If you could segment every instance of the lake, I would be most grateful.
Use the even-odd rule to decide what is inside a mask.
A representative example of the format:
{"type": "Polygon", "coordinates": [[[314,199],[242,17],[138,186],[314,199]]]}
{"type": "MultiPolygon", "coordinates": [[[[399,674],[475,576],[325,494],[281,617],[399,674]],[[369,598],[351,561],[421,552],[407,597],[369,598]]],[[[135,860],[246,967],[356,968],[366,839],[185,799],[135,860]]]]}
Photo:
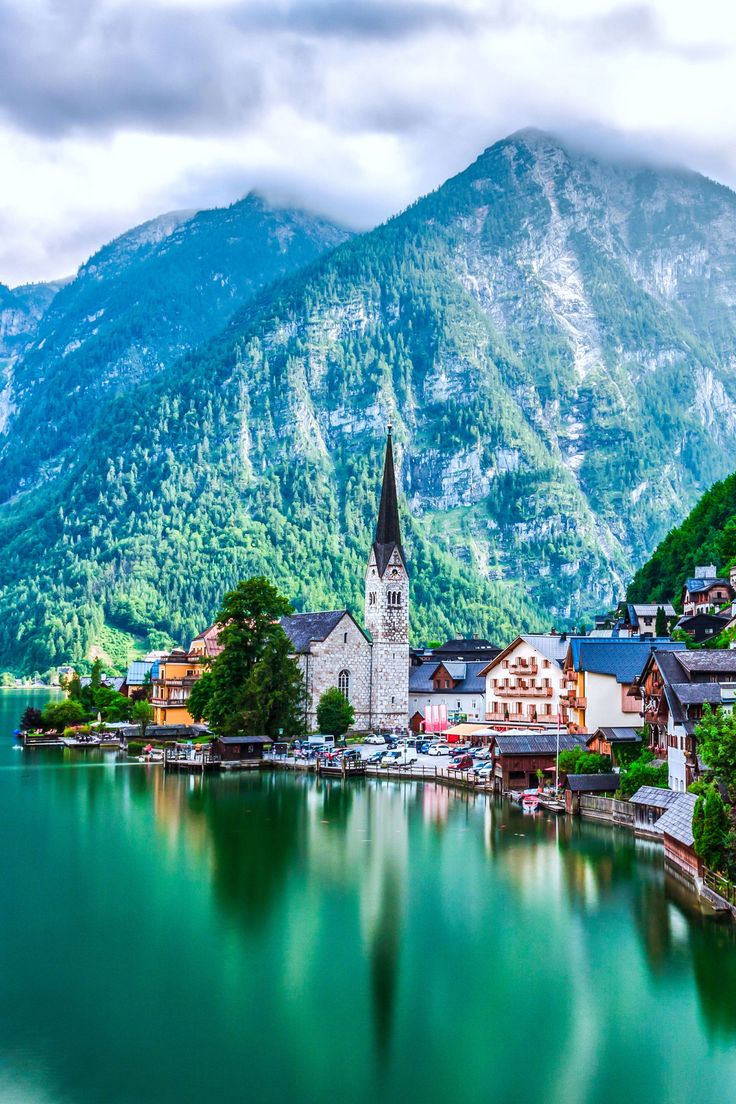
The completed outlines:
{"type": "Polygon", "coordinates": [[[736,940],[733,927],[702,916],[690,895],[665,877],[658,847],[602,826],[524,814],[492,799],[416,783],[326,780],[268,772],[218,777],[165,776],[160,766],[123,763],[112,753],[57,750],[14,751],[11,733],[30,695],[11,691],[0,695],[0,794],[5,842],[0,898],[0,1101],[27,1104],[179,1104],[194,1102],[476,1102],[511,1104],[539,1095],[548,1104],[680,1104],[730,1099],[736,1083],[736,940]]]}

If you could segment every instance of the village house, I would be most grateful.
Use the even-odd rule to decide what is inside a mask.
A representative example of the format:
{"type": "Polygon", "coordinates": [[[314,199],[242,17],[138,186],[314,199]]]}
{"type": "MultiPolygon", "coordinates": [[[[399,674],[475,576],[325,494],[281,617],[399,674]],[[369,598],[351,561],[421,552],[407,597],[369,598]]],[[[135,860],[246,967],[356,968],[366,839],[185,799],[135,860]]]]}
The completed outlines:
{"type": "Polygon", "coordinates": [[[690,636],[695,643],[702,643],[718,635],[728,626],[731,619],[731,614],[730,610],[724,613],[715,613],[701,612],[681,617],[677,622],[675,627],[690,636]]]}
{"type": "Polygon", "coordinates": [[[152,693],[151,702],[154,712],[154,725],[190,725],[195,723],[188,710],[188,700],[191,688],[201,675],[201,658],[182,649],[174,649],[171,653],[156,661],[152,667],[152,693]]]}
{"type": "MultiPolygon", "coordinates": [[[[655,643],[653,640],[642,640],[624,637],[612,638],[578,638],[571,639],[564,660],[565,687],[562,692],[561,701],[563,720],[571,733],[588,734],[601,727],[628,727],[639,720],[640,704],[628,694],[630,689],[640,675],[655,643]]],[[[686,645],[665,640],[656,642],[657,647],[683,650],[686,645]]]]}
{"type": "Polygon", "coordinates": [[[590,752],[610,758],[613,766],[620,766],[627,752],[637,754],[641,750],[642,738],[640,731],[633,727],[600,727],[586,739],[586,747],[590,752]]]}
{"type": "Polygon", "coordinates": [[[656,633],[656,624],[658,611],[662,609],[667,620],[668,631],[677,619],[677,614],[672,603],[661,602],[663,603],[624,603],[619,607],[621,616],[618,626],[619,635],[640,637],[647,636],[654,637],[656,633]]]}
{"type": "Polygon", "coordinates": [[[736,594],[736,568],[731,570],[731,580],[718,576],[716,564],[695,567],[695,576],[687,579],[684,585],[682,598],[683,616],[688,617],[700,613],[714,613],[733,601],[736,594]]]}
{"type": "Polygon", "coordinates": [[[486,682],[481,673],[487,663],[483,660],[469,661],[448,659],[437,662],[427,660],[421,666],[411,668],[409,674],[409,702],[410,726],[414,732],[427,731],[446,731],[447,727],[463,722],[483,722],[485,717],[485,696],[486,682]]]}
{"type": "Polygon", "coordinates": [[[428,659],[443,660],[453,660],[469,662],[482,661],[486,664],[497,657],[502,649],[485,639],[476,636],[468,638],[456,638],[448,641],[436,648],[432,649],[428,659]]]}
{"type": "MultiPolygon", "coordinates": [[[[493,787],[498,792],[527,789],[538,785],[538,769],[543,772],[548,782],[554,778],[558,744],[557,732],[547,731],[514,735],[494,734],[490,741],[491,759],[493,766],[493,787]]],[[[559,736],[559,751],[581,747],[581,738],[562,732],[559,736]]]]}
{"type": "Polygon", "coordinates": [[[562,665],[569,645],[567,634],[526,634],[518,637],[480,671],[486,682],[486,721],[495,726],[537,725],[542,726],[555,724],[559,713],[562,691],[566,688],[562,665]]]}
{"type": "Polygon", "coordinates": [[[707,702],[715,709],[722,703],[721,685],[736,682],[736,650],[692,651],[655,648],[630,693],[640,698],[640,708],[649,732],[649,745],[654,754],[668,762],[668,784],[672,790],[684,792],[700,773],[695,734],[695,726],[702,716],[703,707],[707,702]]]}

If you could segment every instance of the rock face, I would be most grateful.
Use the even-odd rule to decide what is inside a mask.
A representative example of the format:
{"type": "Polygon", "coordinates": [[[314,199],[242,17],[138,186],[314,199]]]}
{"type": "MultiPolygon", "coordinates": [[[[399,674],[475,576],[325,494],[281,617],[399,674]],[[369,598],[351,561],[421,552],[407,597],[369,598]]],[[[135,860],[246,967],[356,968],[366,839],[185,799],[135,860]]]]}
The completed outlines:
{"type": "Polygon", "coordinates": [[[166,300],[144,296],[148,260],[132,266],[125,296],[110,290],[106,256],[80,275],[79,298],[95,289],[89,306],[66,308],[73,292],[64,288],[46,317],[49,329],[17,367],[6,449],[0,457],[0,530],[6,550],[0,594],[0,652],[36,666],[83,653],[103,626],[135,635],[158,629],[182,637],[209,618],[223,589],[244,574],[262,569],[283,586],[299,607],[360,607],[362,564],[376,507],[375,471],[387,419],[394,420],[399,486],[412,517],[402,516],[412,589],[412,628],[416,637],[473,631],[498,636],[588,614],[620,597],[626,579],[704,488],[736,467],[736,195],[696,174],[599,161],[532,130],[489,147],[468,169],[374,232],[352,238],[294,275],[246,298],[221,334],[173,364],[178,353],[198,343],[195,319],[205,289],[218,288],[213,318],[238,307],[203,234],[179,255],[178,235],[190,240],[192,219],[124,246],[157,259],[182,256],[181,277],[166,300]]]}

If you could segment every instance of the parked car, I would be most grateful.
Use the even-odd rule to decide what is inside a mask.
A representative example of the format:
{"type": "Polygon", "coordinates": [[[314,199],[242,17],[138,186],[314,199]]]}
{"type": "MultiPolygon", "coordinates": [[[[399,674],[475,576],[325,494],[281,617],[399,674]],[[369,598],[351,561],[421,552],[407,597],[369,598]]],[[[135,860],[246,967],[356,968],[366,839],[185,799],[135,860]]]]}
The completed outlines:
{"type": "Polygon", "coordinates": [[[491,751],[490,747],[484,747],[486,748],[481,748],[475,751],[474,755],[475,759],[480,761],[489,760],[491,757],[491,751]]]}
{"type": "Polygon", "coordinates": [[[381,764],[384,757],[386,753],[383,751],[377,751],[368,756],[365,761],[370,764],[381,764]]]}
{"type": "Polygon", "coordinates": [[[476,777],[479,781],[488,781],[493,777],[495,766],[490,762],[485,762],[476,767],[475,771],[476,777]]]}
{"type": "Polygon", "coordinates": [[[371,733],[366,736],[364,743],[371,745],[386,745],[386,740],[383,735],[371,733]]]}
{"type": "Polygon", "coordinates": [[[396,766],[406,766],[412,764],[418,760],[417,752],[412,748],[397,748],[388,751],[384,754],[381,761],[381,765],[385,767],[396,766]]]}
{"type": "Polygon", "coordinates": [[[348,748],[343,752],[343,756],[344,760],[349,761],[360,761],[362,758],[359,748],[348,748]]]}
{"type": "Polygon", "coordinates": [[[431,745],[429,741],[425,741],[417,746],[417,749],[420,754],[428,754],[431,745]]]}
{"type": "Polygon", "coordinates": [[[448,770],[463,770],[461,771],[470,770],[473,766],[473,759],[471,755],[466,753],[454,759],[453,762],[448,765],[448,770]]]}
{"type": "Polygon", "coordinates": [[[447,744],[441,743],[430,745],[428,752],[429,755],[434,756],[449,755],[451,749],[447,744]]]}

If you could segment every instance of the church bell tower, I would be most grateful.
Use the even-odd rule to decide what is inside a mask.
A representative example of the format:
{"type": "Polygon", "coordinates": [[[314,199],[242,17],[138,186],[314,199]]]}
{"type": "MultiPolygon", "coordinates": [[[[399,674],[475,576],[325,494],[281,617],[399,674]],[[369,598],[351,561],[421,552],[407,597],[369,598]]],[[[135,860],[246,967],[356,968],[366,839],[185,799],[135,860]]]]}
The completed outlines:
{"type": "Polygon", "coordinates": [[[372,725],[376,730],[408,725],[409,633],[409,584],[404,552],[401,541],[391,427],[389,423],[380,504],[374,542],[370,551],[365,580],[365,625],[372,638],[371,703],[372,725]]]}

